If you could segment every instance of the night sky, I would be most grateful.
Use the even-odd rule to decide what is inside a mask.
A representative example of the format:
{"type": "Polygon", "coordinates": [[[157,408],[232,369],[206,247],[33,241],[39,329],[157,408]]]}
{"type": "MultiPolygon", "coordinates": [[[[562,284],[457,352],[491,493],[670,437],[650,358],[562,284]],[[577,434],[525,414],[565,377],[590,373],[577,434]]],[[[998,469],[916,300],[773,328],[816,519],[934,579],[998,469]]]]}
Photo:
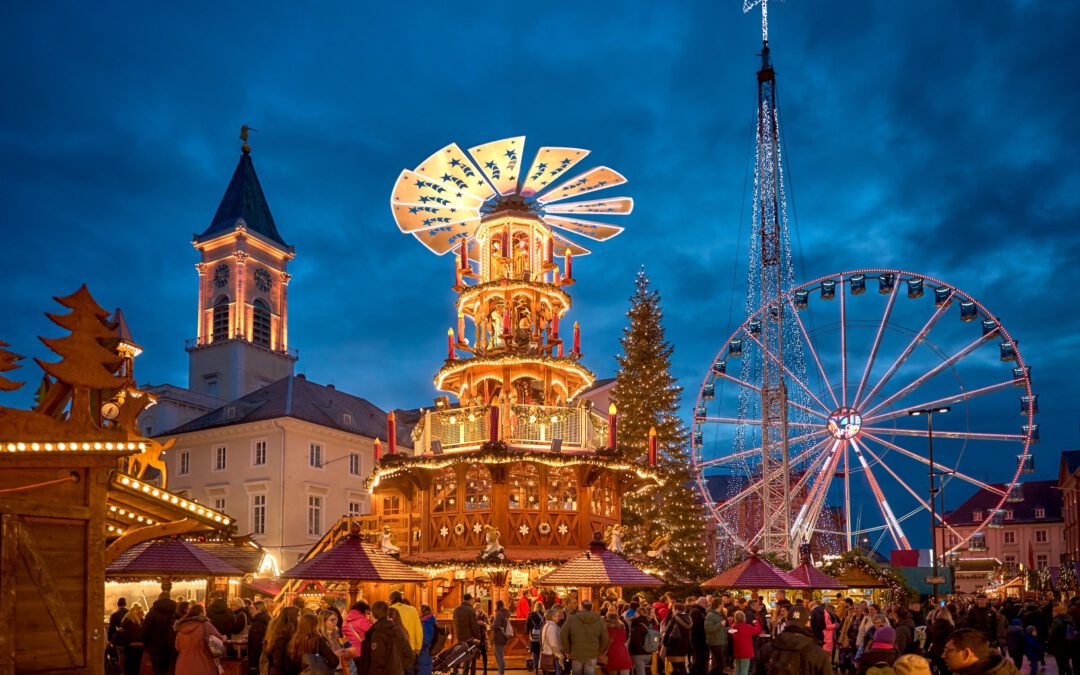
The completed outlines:
{"type": "MultiPolygon", "coordinates": [[[[3,339],[22,355],[49,356],[33,336],[60,334],[41,313],[57,309],[50,296],[68,294],[85,281],[103,307],[122,307],[145,352],[136,365],[140,381],[186,385],[184,339],[195,336],[196,278],[191,236],[207,227],[239,157],[238,127],[251,124],[254,163],[282,236],[297,249],[289,290],[290,344],[300,349],[298,372],[369,399],[383,408],[429,405],[452,314],[451,266],[396,230],[387,202],[395,176],[453,140],[466,147],[514,135],[527,135],[526,159],[541,145],[590,148],[585,166],[610,165],[630,178],[619,192],[637,200],[623,234],[576,262],[572,318],[581,321],[586,366],[610,377],[635,273],[642,264],[663,295],[676,375],[695,392],[717,350],[742,319],[752,183],[748,178],[760,35],[759,17],[742,15],[739,0],[701,2],[536,4],[514,3],[392,3],[296,8],[272,3],[155,6],[108,3],[7,3],[0,24],[0,65],[5,103],[0,108],[0,219],[4,244],[3,339]]],[[[1080,88],[1071,49],[1080,42],[1080,5],[1060,2],[802,2],[771,4],[770,31],[786,146],[797,281],[861,267],[894,267],[945,279],[985,303],[1019,341],[1041,399],[1038,476],[1055,476],[1058,451],[1078,447],[1074,376],[1080,326],[1074,296],[1080,286],[1080,172],[1075,161],[1080,88]]],[[[7,405],[26,405],[33,386],[1,399],[7,405]]],[[[20,374],[33,383],[39,376],[32,365],[20,374]]]]}

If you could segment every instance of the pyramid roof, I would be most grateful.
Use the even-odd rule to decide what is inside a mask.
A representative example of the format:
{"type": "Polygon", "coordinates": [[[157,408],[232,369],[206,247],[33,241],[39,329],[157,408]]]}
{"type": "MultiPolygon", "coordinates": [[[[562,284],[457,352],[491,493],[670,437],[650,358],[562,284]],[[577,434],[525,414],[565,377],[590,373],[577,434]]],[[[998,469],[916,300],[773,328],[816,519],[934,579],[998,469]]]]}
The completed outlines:
{"type": "Polygon", "coordinates": [[[214,576],[243,577],[244,571],[220,559],[190,542],[176,539],[170,540],[156,540],[140,544],[123,553],[106,568],[106,577],[210,577],[214,576]]]}
{"type": "Polygon", "coordinates": [[[203,241],[233,230],[239,220],[243,220],[248,230],[284,247],[289,248],[278,231],[254,168],[250,154],[245,152],[242,155],[210,225],[202,234],[196,236],[196,241],[203,241]]]}
{"type": "Polygon", "coordinates": [[[663,582],[639,569],[623,557],[609,550],[604,545],[594,545],[589,549],[537,579],[536,584],[543,585],[587,587],[627,586],[631,587],[662,586],[663,582]]]}
{"type": "Polygon", "coordinates": [[[373,546],[361,540],[358,533],[353,533],[333,546],[303,561],[282,573],[282,578],[287,578],[330,581],[428,582],[429,578],[373,546]]]}
{"type": "Polygon", "coordinates": [[[752,553],[746,560],[724,571],[702,584],[702,588],[761,589],[799,589],[808,588],[807,583],[787,573],[752,553]]]}

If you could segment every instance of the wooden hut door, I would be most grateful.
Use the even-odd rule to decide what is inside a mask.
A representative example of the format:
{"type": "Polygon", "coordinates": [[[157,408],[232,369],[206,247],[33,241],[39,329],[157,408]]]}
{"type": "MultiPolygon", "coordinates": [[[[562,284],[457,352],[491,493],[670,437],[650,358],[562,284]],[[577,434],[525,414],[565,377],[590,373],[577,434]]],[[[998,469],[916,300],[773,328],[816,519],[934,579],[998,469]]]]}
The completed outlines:
{"type": "Polygon", "coordinates": [[[83,669],[88,667],[86,630],[101,632],[100,627],[90,626],[84,629],[84,619],[87,615],[85,586],[87,582],[86,557],[87,545],[86,521],[4,514],[0,516],[0,673],[26,672],[83,669]]]}

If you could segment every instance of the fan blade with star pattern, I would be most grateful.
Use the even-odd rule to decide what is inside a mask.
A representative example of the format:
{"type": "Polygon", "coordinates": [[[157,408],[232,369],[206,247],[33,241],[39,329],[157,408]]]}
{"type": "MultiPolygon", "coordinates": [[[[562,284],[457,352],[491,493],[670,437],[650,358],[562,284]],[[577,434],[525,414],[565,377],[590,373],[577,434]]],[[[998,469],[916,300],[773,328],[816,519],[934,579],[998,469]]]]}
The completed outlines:
{"type": "Polygon", "coordinates": [[[472,209],[449,206],[434,206],[410,204],[400,204],[392,203],[393,215],[402,233],[409,233],[478,218],[480,214],[478,209],[472,209]]]}
{"type": "Polygon", "coordinates": [[[427,176],[435,177],[445,183],[456,185],[460,189],[486,200],[495,195],[496,191],[477,168],[465,152],[456,143],[452,143],[433,154],[416,168],[417,172],[427,176]]]}
{"type": "Polygon", "coordinates": [[[510,195],[516,193],[518,185],[518,177],[520,170],[521,158],[524,148],[525,136],[520,136],[492,142],[470,148],[469,153],[477,165],[500,195],[510,195]]]}
{"type": "Polygon", "coordinates": [[[484,199],[459,189],[455,186],[410,170],[404,170],[399,176],[392,192],[392,202],[398,204],[410,204],[478,209],[484,203],[484,199]]]}
{"type": "Polygon", "coordinates": [[[530,168],[524,177],[521,185],[520,194],[525,197],[529,197],[541,192],[551,185],[560,176],[586,157],[590,151],[576,148],[542,147],[537,153],[530,168]]]}
{"type": "Polygon", "coordinates": [[[589,255],[591,251],[583,246],[558,233],[553,231],[552,234],[554,241],[553,249],[555,254],[560,256],[565,255],[566,250],[569,248],[573,256],[589,255]]]}
{"type": "Polygon", "coordinates": [[[542,218],[548,224],[597,241],[603,241],[611,238],[622,232],[624,228],[604,223],[546,215],[542,218]]]}
{"type": "Polygon", "coordinates": [[[424,246],[438,255],[443,255],[460,245],[462,239],[472,237],[480,223],[479,217],[462,222],[446,225],[412,233],[424,246]]]}
{"type": "Polygon", "coordinates": [[[633,208],[633,199],[626,197],[617,197],[596,200],[566,203],[555,203],[544,207],[545,213],[584,213],[614,215],[627,215],[631,213],[633,208]]]}
{"type": "Polygon", "coordinates": [[[537,201],[542,204],[558,201],[603,189],[626,183],[627,179],[617,172],[610,168],[601,166],[589,170],[555,187],[541,195],[537,201]]]}

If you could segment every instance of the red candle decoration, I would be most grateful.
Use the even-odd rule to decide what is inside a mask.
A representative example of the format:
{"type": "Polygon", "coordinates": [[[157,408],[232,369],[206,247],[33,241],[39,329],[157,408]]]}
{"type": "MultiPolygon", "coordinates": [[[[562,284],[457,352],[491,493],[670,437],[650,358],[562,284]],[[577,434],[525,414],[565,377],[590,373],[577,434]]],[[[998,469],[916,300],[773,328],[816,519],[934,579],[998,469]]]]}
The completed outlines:
{"type": "Polygon", "coordinates": [[[556,266],[552,271],[553,277],[553,283],[557,286],[560,282],[560,274],[559,270],[556,266]]]}
{"type": "Polygon", "coordinates": [[[655,427],[650,427],[648,441],[648,461],[650,467],[655,467],[657,462],[657,433],[655,427]]]}
{"type": "Polygon", "coordinates": [[[375,463],[379,463],[381,459],[382,453],[382,447],[381,442],[377,437],[374,442],[374,459],[375,463]]]}
{"type": "Polygon", "coordinates": [[[553,338],[558,338],[559,330],[559,322],[560,318],[558,312],[555,312],[553,315],[551,332],[553,338]]]}
{"type": "Polygon", "coordinates": [[[573,278],[572,271],[572,253],[569,247],[565,252],[565,278],[569,280],[573,278]]]}
{"type": "Polygon", "coordinates": [[[464,271],[469,269],[467,250],[467,240],[463,240],[460,247],[460,252],[459,269],[464,271]]]}
{"type": "Polygon", "coordinates": [[[464,341],[465,331],[465,321],[463,313],[459,311],[458,314],[457,328],[458,338],[459,341],[464,341]]]}
{"type": "Polygon", "coordinates": [[[396,419],[393,411],[389,411],[387,419],[388,425],[388,454],[393,456],[396,452],[396,419]]]}
{"type": "Polygon", "coordinates": [[[454,288],[456,289],[462,287],[463,283],[462,270],[459,268],[455,270],[455,284],[454,288]]]}
{"type": "Polygon", "coordinates": [[[456,359],[456,355],[454,341],[454,334],[452,328],[448,328],[448,340],[447,344],[448,348],[448,354],[447,358],[450,360],[456,359]]]}
{"type": "Polygon", "coordinates": [[[617,440],[617,409],[614,403],[609,405],[609,414],[608,421],[609,425],[608,442],[608,448],[613,450],[616,448],[617,440]]]}
{"type": "Polygon", "coordinates": [[[580,328],[579,324],[576,320],[574,324],[573,335],[573,349],[572,353],[580,355],[580,328]]]}
{"type": "Polygon", "coordinates": [[[489,416],[489,441],[493,443],[498,441],[499,433],[499,411],[498,406],[493,404],[490,409],[489,416]]]}
{"type": "Polygon", "coordinates": [[[549,264],[553,264],[554,241],[554,237],[549,237],[547,241],[546,252],[546,262],[549,264]]]}

